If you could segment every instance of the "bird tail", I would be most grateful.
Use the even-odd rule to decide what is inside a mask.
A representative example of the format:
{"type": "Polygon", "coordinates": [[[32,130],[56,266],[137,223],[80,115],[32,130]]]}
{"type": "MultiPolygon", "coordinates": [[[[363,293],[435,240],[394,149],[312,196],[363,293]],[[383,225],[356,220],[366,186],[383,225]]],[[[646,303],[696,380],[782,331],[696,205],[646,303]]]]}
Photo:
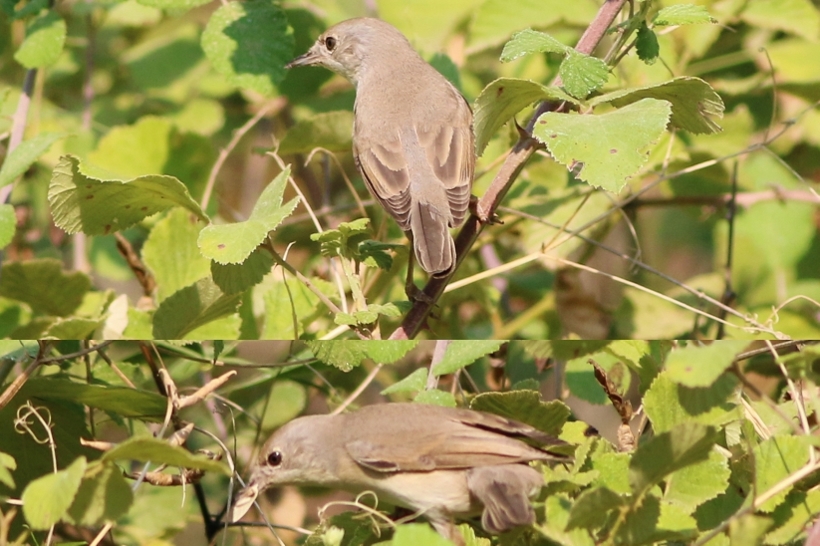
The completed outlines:
{"type": "Polygon", "coordinates": [[[447,276],[455,266],[456,260],[456,251],[454,241],[449,231],[449,214],[440,212],[434,205],[420,201],[415,201],[410,214],[410,220],[415,254],[419,263],[424,270],[434,276],[447,276]]]}

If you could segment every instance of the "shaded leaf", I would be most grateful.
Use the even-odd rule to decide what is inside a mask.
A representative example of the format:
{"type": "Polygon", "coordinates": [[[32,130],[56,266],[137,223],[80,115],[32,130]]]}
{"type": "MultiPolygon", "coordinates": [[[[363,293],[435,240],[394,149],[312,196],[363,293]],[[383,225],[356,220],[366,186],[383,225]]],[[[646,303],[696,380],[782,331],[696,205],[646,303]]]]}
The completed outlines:
{"type": "Polygon", "coordinates": [[[143,436],[130,438],[103,454],[101,461],[135,460],[142,462],[150,462],[156,464],[163,464],[191,469],[199,469],[219,473],[225,475],[230,475],[230,471],[224,463],[218,462],[201,455],[196,455],[179,446],[172,446],[167,442],[156,438],[143,436]]]}
{"type": "Polygon", "coordinates": [[[658,434],[650,440],[640,445],[633,455],[629,465],[630,471],[629,478],[631,487],[636,494],[643,492],[656,485],[666,476],[684,467],[706,459],[717,437],[716,429],[691,422],[678,425],[666,432],[658,434]]]}
{"type": "Polygon", "coordinates": [[[74,312],[80,305],[91,284],[88,275],[80,272],[64,272],[60,260],[46,258],[30,260],[25,262],[10,262],[3,265],[0,274],[0,296],[26,303],[36,312],[59,316],[67,316],[74,312]]]}
{"type": "Polygon", "coordinates": [[[293,34],[283,9],[278,5],[265,0],[251,0],[246,2],[233,1],[224,4],[211,15],[202,36],[202,47],[215,70],[234,85],[251,89],[265,96],[274,96],[276,87],[285,77],[285,65],[293,56],[294,41],[293,34]]]}
{"type": "Polygon", "coordinates": [[[332,152],[338,151],[343,152],[350,152],[352,145],[353,112],[348,111],[335,111],[318,113],[306,119],[301,120],[288,130],[281,142],[277,153],[282,155],[300,153],[308,153],[318,147],[324,148],[332,152]]]}
{"type": "Polygon", "coordinates": [[[66,469],[43,476],[29,483],[23,492],[21,499],[23,503],[23,513],[30,526],[36,530],[44,530],[57,523],[62,517],[73,501],[78,490],[87,464],[85,457],[78,457],[66,469]]]}
{"type": "Polygon", "coordinates": [[[88,465],[82,482],[72,504],[65,515],[66,520],[77,525],[93,526],[101,524],[107,521],[115,521],[127,512],[133,500],[133,492],[122,476],[122,471],[115,465],[95,461],[88,465]]]}
{"type": "Polygon", "coordinates": [[[165,299],[159,306],[153,318],[153,334],[155,339],[182,339],[194,330],[211,322],[235,313],[240,301],[240,294],[225,295],[210,278],[204,278],[189,286],[182,289],[165,299]]]}
{"type": "Polygon", "coordinates": [[[570,414],[570,410],[563,402],[556,400],[544,402],[537,391],[513,391],[504,393],[482,393],[473,398],[470,404],[471,409],[496,414],[528,424],[541,431],[557,436],[570,414]]]}
{"type": "Polygon", "coordinates": [[[708,134],[720,132],[721,128],[715,120],[723,117],[724,104],[721,98],[706,81],[694,77],[679,77],[660,84],[638,88],[619,90],[596,97],[589,102],[593,106],[609,102],[618,107],[622,107],[642,99],[651,98],[667,101],[672,104],[672,114],[669,121],[672,125],[696,134],[708,134]]]}

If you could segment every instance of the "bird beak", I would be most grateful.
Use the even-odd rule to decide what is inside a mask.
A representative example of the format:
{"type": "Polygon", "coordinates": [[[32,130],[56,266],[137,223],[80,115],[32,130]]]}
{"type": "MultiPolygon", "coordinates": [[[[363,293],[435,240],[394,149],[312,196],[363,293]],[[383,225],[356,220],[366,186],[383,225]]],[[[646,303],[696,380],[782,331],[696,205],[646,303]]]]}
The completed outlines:
{"type": "Polygon", "coordinates": [[[251,507],[259,494],[259,488],[253,479],[252,479],[245,488],[238,493],[235,498],[232,506],[227,516],[228,522],[235,522],[242,518],[248,511],[251,507]]]}
{"type": "Polygon", "coordinates": [[[319,61],[319,56],[313,51],[313,47],[304,54],[294,59],[284,66],[288,69],[300,66],[307,66],[317,64],[319,61]]]}

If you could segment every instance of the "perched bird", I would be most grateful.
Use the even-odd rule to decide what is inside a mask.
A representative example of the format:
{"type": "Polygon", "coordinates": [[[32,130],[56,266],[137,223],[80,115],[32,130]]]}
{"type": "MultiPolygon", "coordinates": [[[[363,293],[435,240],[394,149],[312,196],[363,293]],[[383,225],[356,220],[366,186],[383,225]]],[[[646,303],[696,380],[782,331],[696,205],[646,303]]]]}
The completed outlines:
{"type": "MultiPolygon", "coordinates": [[[[407,234],[413,243],[416,258],[425,271],[438,276],[448,275],[456,266],[456,250],[449,228],[461,225],[468,209],[475,161],[471,108],[456,88],[419,56],[404,36],[390,24],[373,18],[355,18],[337,24],[322,34],[308,52],[290,62],[287,67],[320,65],[344,76],[356,86],[353,138],[353,153],[362,176],[370,191],[407,234]]],[[[412,254],[407,281],[412,281],[412,254]]]]}
{"type": "Polygon", "coordinates": [[[531,525],[535,518],[529,499],[543,486],[542,473],[527,464],[531,461],[562,461],[568,458],[554,450],[565,443],[528,425],[492,414],[475,411],[412,403],[390,403],[367,406],[355,412],[332,415],[316,415],[297,418],[276,431],[264,444],[254,464],[248,484],[237,496],[229,520],[235,521],[242,517],[262,490],[277,485],[303,485],[322,486],[355,492],[372,491],[383,501],[420,512],[439,533],[459,544],[462,538],[454,526],[454,519],[481,515],[482,528],[491,533],[499,533],[521,525],[531,525]]]}

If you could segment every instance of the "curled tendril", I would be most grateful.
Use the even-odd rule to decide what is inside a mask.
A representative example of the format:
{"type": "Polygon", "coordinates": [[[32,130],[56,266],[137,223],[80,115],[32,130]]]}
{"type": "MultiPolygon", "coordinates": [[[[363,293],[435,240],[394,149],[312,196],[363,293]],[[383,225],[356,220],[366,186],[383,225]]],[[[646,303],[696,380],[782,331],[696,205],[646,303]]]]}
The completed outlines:
{"type": "Polygon", "coordinates": [[[51,411],[46,407],[35,407],[29,402],[27,402],[18,408],[14,424],[15,431],[20,434],[27,434],[36,442],[40,444],[47,444],[52,443],[50,429],[53,427],[51,411]],[[34,415],[44,428],[48,429],[46,438],[40,438],[32,427],[34,421],[30,419],[34,415]]]}

